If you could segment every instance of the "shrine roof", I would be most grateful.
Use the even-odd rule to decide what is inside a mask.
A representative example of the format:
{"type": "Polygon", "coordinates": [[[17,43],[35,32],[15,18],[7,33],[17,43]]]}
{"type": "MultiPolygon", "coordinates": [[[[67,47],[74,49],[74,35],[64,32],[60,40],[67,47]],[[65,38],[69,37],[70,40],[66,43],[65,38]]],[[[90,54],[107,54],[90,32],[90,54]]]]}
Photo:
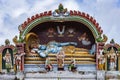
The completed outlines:
{"type": "Polygon", "coordinates": [[[57,9],[53,11],[52,10],[48,11],[47,11],[40,13],[34,15],[29,18],[27,18],[27,20],[22,23],[19,27],[19,31],[22,32],[24,32],[25,28],[26,30],[28,26],[29,25],[33,22],[41,18],[42,19],[45,17],[50,17],[51,19],[51,17],[56,19],[63,18],[65,18],[61,20],[65,21],[63,20],[69,17],[76,17],[80,18],[78,17],[86,19],[88,21],[93,25],[94,25],[95,30],[97,31],[98,35],[103,33],[103,31],[100,26],[98,22],[91,16],[88,14],[84,12],[73,10],[67,11],[66,7],[65,10],[63,6],[61,7],[60,5],[62,4],[60,4],[58,8],[59,9],[57,9]]]}

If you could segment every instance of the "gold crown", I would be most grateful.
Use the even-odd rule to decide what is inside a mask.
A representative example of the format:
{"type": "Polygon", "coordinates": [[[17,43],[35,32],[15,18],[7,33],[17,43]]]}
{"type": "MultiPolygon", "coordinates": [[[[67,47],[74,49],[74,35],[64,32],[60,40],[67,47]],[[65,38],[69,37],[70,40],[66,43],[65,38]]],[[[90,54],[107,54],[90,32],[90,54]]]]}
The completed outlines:
{"type": "Polygon", "coordinates": [[[113,46],[110,51],[110,53],[115,53],[115,49],[114,51],[113,46]]]}

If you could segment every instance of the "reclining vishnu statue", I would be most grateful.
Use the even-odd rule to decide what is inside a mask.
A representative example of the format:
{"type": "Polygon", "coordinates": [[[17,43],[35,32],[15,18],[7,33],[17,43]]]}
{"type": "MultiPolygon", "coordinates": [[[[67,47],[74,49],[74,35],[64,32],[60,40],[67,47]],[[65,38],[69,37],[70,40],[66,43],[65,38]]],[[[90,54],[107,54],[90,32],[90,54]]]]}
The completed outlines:
{"type": "Polygon", "coordinates": [[[40,56],[41,57],[45,58],[46,57],[47,57],[49,53],[57,54],[60,50],[62,50],[64,46],[67,46],[72,45],[76,46],[78,44],[75,42],[64,42],[62,43],[54,41],[49,42],[47,45],[38,45],[37,48],[34,48],[31,50],[37,52],[40,56]]]}

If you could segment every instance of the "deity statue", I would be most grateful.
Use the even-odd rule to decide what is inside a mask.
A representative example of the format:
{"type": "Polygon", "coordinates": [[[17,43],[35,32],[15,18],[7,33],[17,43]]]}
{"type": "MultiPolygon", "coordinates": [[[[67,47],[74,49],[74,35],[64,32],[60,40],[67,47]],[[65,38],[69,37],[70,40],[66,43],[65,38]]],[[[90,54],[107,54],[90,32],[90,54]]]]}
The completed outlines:
{"type": "Polygon", "coordinates": [[[84,33],[79,37],[78,36],[78,40],[82,42],[83,45],[87,46],[91,44],[91,41],[88,39],[87,34],[86,32],[84,33]]]}
{"type": "Polygon", "coordinates": [[[112,71],[116,70],[117,62],[117,56],[113,48],[113,46],[109,52],[108,56],[109,64],[109,70],[112,71]]]}
{"type": "Polygon", "coordinates": [[[53,41],[51,42],[50,42],[46,45],[36,45],[39,47],[35,48],[34,48],[31,50],[37,52],[40,56],[44,58],[45,56],[46,58],[48,54],[51,53],[56,53],[61,52],[59,51],[63,49],[63,46],[73,45],[77,45],[77,43],[75,42],[67,42],[61,43],[53,41]]]}
{"type": "Polygon", "coordinates": [[[71,71],[75,71],[76,69],[76,63],[75,58],[71,58],[71,62],[68,67],[68,70],[71,71]]]}
{"type": "Polygon", "coordinates": [[[58,70],[64,70],[64,62],[65,54],[63,50],[60,50],[57,54],[56,56],[57,58],[58,70]]]}
{"type": "Polygon", "coordinates": [[[17,48],[17,52],[14,57],[17,70],[18,71],[22,70],[21,67],[23,65],[22,62],[22,56],[26,55],[25,54],[22,49],[24,49],[20,46],[18,47],[17,48]]]}
{"type": "Polygon", "coordinates": [[[68,32],[68,37],[73,37],[75,33],[75,30],[73,28],[69,28],[67,34],[68,32]]]}
{"type": "Polygon", "coordinates": [[[49,28],[47,33],[48,37],[54,37],[55,33],[56,35],[54,28],[49,28]]]}
{"type": "Polygon", "coordinates": [[[10,72],[10,70],[13,66],[12,65],[11,55],[8,49],[6,51],[5,57],[4,55],[3,60],[5,60],[5,66],[7,70],[7,72],[10,72]]]}
{"type": "Polygon", "coordinates": [[[104,70],[105,60],[103,53],[103,50],[98,50],[100,51],[100,55],[98,57],[98,69],[100,70],[104,70]]]}
{"type": "Polygon", "coordinates": [[[52,65],[49,57],[47,57],[45,63],[45,67],[47,71],[52,71],[53,70],[53,66],[52,65]]]}

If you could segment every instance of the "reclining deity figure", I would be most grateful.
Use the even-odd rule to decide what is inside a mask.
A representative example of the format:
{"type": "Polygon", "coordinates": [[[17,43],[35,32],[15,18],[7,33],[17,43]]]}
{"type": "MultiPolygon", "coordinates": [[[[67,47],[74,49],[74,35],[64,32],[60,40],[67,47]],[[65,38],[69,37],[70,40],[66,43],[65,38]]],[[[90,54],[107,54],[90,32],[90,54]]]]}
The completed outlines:
{"type": "Polygon", "coordinates": [[[55,53],[55,54],[59,52],[61,52],[59,51],[63,49],[63,46],[74,45],[76,46],[78,44],[75,42],[65,42],[61,43],[53,41],[51,42],[50,42],[46,45],[38,45],[38,47],[36,48],[34,48],[31,50],[37,52],[40,56],[44,58],[45,56],[46,58],[48,54],[51,53],[55,53]]]}

